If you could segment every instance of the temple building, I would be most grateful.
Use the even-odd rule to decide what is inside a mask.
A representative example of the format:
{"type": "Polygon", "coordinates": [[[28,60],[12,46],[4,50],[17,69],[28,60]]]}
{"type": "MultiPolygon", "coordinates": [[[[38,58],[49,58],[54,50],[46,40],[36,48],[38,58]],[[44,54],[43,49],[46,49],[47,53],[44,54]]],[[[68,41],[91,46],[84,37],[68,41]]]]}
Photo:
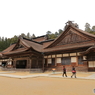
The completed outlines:
{"type": "Polygon", "coordinates": [[[63,65],[65,65],[68,71],[70,71],[73,65],[74,66],[75,66],[78,71],[95,71],[95,35],[89,33],[78,28],[78,25],[73,23],[70,21],[69,20],[66,24],[65,29],[64,27],[64,32],[59,36],[56,39],[52,40],[48,40],[48,38],[46,35],[37,37],[30,40],[22,37],[18,38],[18,42],[10,46],[6,49],[0,53],[0,65],[4,65],[7,68],[24,69],[36,69],[38,68],[44,70],[42,71],[48,70],[52,70],[50,69],[54,68],[59,71],[62,70],[63,65]]]}

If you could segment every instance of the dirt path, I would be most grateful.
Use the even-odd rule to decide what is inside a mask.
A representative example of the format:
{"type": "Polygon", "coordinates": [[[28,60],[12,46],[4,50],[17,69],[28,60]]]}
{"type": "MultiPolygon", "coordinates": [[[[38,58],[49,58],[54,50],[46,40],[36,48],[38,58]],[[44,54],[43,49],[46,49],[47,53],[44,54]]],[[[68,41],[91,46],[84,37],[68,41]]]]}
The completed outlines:
{"type": "Polygon", "coordinates": [[[91,95],[95,95],[95,94],[93,94],[93,90],[95,87],[95,81],[93,80],[88,80],[72,79],[56,78],[40,77],[36,78],[20,79],[10,78],[4,77],[0,77],[0,95],[91,95]]]}

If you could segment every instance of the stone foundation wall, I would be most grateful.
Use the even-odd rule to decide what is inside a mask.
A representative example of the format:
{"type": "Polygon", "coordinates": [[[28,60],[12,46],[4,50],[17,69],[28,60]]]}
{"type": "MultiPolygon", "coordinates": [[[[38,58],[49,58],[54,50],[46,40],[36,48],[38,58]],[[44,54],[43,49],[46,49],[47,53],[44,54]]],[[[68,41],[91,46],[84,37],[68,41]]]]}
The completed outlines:
{"type": "MultiPolygon", "coordinates": [[[[86,66],[77,66],[76,68],[75,66],[76,71],[84,72],[88,72],[88,67],[86,66]]],[[[55,67],[56,71],[62,71],[63,70],[63,66],[57,66],[59,67],[55,67]]],[[[71,72],[72,70],[72,66],[67,66],[69,67],[66,67],[67,72],[71,72]]],[[[47,68],[48,71],[51,71],[53,69],[51,68],[47,68]]]]}

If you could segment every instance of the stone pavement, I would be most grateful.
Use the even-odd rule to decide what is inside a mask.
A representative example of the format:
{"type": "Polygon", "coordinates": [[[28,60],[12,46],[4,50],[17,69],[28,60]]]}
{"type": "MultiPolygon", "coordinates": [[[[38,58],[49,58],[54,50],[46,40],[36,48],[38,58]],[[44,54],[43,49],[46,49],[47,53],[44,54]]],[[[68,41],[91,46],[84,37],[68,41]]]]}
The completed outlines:
{"type": "Polygon", "coordinates": [[[87,77],[85,78],[88,79],[95,79],[95,74],[93,74],[87,77]]]}
{"type": "MultiPolygon", "coordinates": [[[[59,74],[59,72],[54,73],[56,74],[52,73],[46,74],[45,73],[41,74],[36,74],[30,75],[20,76],[22,75],[17,75],[7,74],[10,73],[14,73],[16,71],[10,71],[8,72],[0,72],[0,76],[8,77],[13,78],[19,78],[20,79],[29,78],[42,77],[47,77],[60,78],[67,78],[65,79],[70,78],[68,79],[72,78],[70,76],[66,77],[62,77],[61,75],[56,75],[59,74]]],[[[90,76],[84,77],[78,77],[75,79],[95,79],[95,74],[91,74],[90,76]]],[[[60,74],[61,74],[62,73],[60,73],[60,74]]]]}

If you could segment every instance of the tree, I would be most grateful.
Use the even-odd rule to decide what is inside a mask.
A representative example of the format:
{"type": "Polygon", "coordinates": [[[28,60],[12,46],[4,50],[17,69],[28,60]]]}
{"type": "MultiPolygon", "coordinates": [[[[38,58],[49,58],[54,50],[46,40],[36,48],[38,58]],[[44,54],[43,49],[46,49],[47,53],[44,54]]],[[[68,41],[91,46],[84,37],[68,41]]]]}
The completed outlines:
{"type": "Polygon", "coordinates": [[[63,31],[64,30],[60,29],[58,30],[59,34],[60,35],[63,31]]]}
{"type": "Polygon", "coordinates": [[[18,40],[18,38],[15,34],[15,36],[11,38],[11,40],[10,44],[16,43],[18,40]]]}
{"type": "Polygon", "coordinates": [[[90,25],[91,24],[87,23],[85,25],[85,31],[90,32],[91,31],[90,26],[90,25]]]}
{"type": "Polygon", "coordinates": [[[30,33],[28,31],[26,38],[30,39],[31,37],[30,33]]]}
{"type": "Polygon", "coordinates": [[[51,34],[51,31],[47,31],[46,34],[49,35],[51,34]]]}
{"type": "Polygon", "coordinates": [[[55,32],[55,37],[58,37],[59,35],[59,33],[57,32],[55,32]]]}
{"type": "Polygon", "coordinates": [[[56,37],[56,36],[53,32],[50,36],[50,39],[55,39],[56,37]]]}
{"type": "Polygon", "coordinates": [[[51,39],[50,35],[52,34],[51,31],[47,31],[46,34],[47,35],[49,39],[51,39]]]}
{"type": "Polygon", "coordinates": [[[36,37],[35,34],[32,34],[31,38],[35,38],[36,37]]]}
{"type": "Polygon", "coordinates": [[[95,26],[93,26],[92,29],[93,32],[95,32],[95,26]]]}
{"type": "Polygon", "coordinates": [[[23,33],[21,33],[22,38],[23,37],[25,37],[27,36],[23,33]]]}

